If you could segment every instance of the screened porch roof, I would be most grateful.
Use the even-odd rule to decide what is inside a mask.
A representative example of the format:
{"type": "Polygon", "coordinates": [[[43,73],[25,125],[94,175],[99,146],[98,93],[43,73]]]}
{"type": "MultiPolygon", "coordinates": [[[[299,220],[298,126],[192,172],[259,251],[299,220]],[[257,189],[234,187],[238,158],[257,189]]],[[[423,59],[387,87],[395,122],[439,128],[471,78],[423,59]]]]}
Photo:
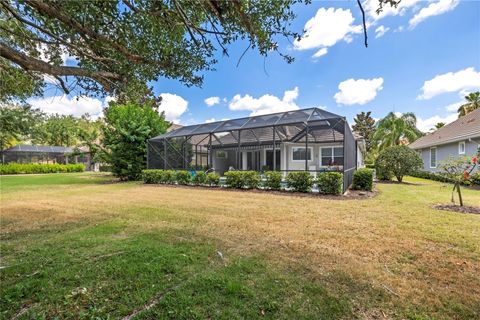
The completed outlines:
{"type": "Polygon", "coordinates": [[[202,124],[182,127],[150,139],[151,142],[160,141],[166,139],[185,137],[200,136],[205,137],[202,142],[207,143],[206,138],[210,133],[213,136],[212,145],[230,145],[238,142],[239,136],[242,143],[257,143],[273,141],[273,129],[275,126],[275,136],[278,142],[299,142],[304,141],[308,131],[309,141],[316,142],[342,141],[345,127],[345,118],[330,112],[317,108],[304,109],[271,114],[248,117],[202,124]]]}

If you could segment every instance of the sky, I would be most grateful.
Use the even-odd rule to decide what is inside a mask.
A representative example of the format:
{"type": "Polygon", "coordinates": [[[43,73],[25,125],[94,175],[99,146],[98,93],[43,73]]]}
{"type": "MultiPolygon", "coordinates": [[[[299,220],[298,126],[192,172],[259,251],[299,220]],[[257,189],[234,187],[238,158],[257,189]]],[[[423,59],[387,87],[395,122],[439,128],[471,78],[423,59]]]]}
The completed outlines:
{"type": "MultiPolygon", "coordinates": [[[[297,16],[290,28],[299,32],[305,31],[300,41],[279,39],[279,50],[296,58],[292,64],[287,64],[276,52],[264,57],[252,50],[248,51],[237,66],[238,60],[249,43],[239,41],[229,47],[229,57],[220,57],[216,70],[203,73],[204,81],[202,87],[187,87],[175,80],[162,79],[152,84],[155,94],[162,94],[163,100],[160,109],[165,112],[167,120],[186,125],[230,119],[253,115],[314,107],[319,107],[343,116],[351,123],[356,114],[362,111],[371,111],[374,118],[378,120],[391,111],[399,113],[414,112],[417,116],[419,129],[428,132],[438,121],[447,123],[457,119],[456,111],[467,93],[480,90],[480,0],[432,0],[428,1],[402,0],[397,10],[388,6],[379,16],[375,11],[378,0],[364,0],[368,30],[368,48],[365,48],[360,11],[355,1],[346,1],[314,1],[309,5],[300,4],[293,7],[297,16]]],[[[30,103],[48,113],[72,114],[78,116],[86,112],[95,117],[100,117],[107,99],[80,98],[73,95],[65,96],[57,89],[49,89],[43,98],[30,99],[30,103]]],[[[64,59],[66,64],[73,63],[67,55],[64,59]]]]}

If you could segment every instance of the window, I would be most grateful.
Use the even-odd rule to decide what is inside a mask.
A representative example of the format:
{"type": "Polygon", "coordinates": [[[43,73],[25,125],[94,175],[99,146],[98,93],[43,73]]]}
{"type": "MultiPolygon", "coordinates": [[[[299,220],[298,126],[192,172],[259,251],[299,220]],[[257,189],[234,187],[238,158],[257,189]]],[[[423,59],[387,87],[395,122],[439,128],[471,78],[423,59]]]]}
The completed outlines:
{"type": "MultiPolygon", "coordinates": [[[[305,161],[305,148],[303,147],[293,147],[292,150],[292,161],[305,161]]],[[[312,159],[312,149],[310,146],[308,149],[308,161],[311,161],[312,159]]]]}
{"type": "Polygon", "coordinates": [[[216,158],[222,159],[226,159],[228,155],[229,154],[225,151],[216,151],[216,158]]]}
{"type": "Polygon", "coordinates": [[[437,166],[437,148],[435,147],[431,148],[430,149],[430,168],[436,168],[437,166]]]}
{"type": "Polygon", "coordinates": [[[323,147],[319,150],[321,150],[321,154],[320,165],[323,166],[330,166],[343,165],[343,147],[323,147]]]}
{"type": "Polygon", "coordinates": [[[465,141],[461,141],[463,142],[459,142],[458,147],[458,153],[461,154],[465,154],[465,141]]]}

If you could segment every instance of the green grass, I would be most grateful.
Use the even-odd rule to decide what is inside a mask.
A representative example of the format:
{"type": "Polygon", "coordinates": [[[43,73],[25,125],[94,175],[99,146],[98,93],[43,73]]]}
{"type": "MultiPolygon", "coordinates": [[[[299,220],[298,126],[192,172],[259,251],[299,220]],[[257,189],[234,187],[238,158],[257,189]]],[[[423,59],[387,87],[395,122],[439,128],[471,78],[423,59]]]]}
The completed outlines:
{"type": "MultiPolygon", "coordinates": [[[[113,183],[109,175],[85,173],[1,177],[2,193],[0,280],[0,319],[9,319],[19,314],[19,319],[118,319],[135,313],[135,319],[344,319],[349,318],[448,319],[471,319],[480,317],[479,243],[480,217],[430,209],[432,204],[449,200],[449,186],[416,178],[408,180],[413,184],[379,184],[380,194],[374,198],[362,200],[337,200],[304,198],[257,193],[150,186],[134,183],[113,183]]],[[[465,200],[470,205],[480,203],[480,191],[464,190],[465,200]]]]}

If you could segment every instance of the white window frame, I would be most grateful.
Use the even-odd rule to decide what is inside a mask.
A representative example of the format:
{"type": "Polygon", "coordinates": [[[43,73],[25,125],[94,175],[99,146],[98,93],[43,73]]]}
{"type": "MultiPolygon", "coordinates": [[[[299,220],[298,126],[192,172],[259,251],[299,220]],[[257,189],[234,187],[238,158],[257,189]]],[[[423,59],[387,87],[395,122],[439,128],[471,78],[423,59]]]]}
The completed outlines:
{"type": "Polygon", "coordinates": [[[321,146],[319,149],[319,166],[322,167],[328,167],[324,165],[322,165],[322,149],[330,149],[332,150],[332,154],[331,159],[333,163],[334,155],[334,148],[342,148],[343,150],[343,158],[344,156],[344,149],[343,145],[335,145],[331,146],[321,146]]]}
{"type": "Polygon", "coordinates": [[[464,141],[460,141],[458,144],[458,153],[461,155],[466,153],[466,142],[464,141]],[[461,151],[461,147],[463,144],[463,152],[461,151]]]}
{"type": "Polygon", "coordinates": [[[437,147],[432,147],[430,148],[429,157],[429,164],[430,168],[437,168],[437,164],[438,160],[437,158],[438,154],[437,151],[437,147]],[[435,150],[435,166],[432,166],[432,150],[435,150]]]}
{"type": "Polygon", "coordinates": [[[228,159],[228,152],[223,150],[217,150],[215,153],[215,158],[218,159],[228,159]],[[219,152],[223,152],[225,155],[225,157],[219,157],[218,154],[219,152]]]}
{"type": "MultiPolygon", "coordinates": [[[[294,150],[297,149],[305,149],[305,147],[297,146],[295,146],[291,148],[291,161],[294,162],[305,162],[305,159],[301,160],[294,160],[293,158],[294,150]]],[[[306,161],[313,161],[313,147],[308,147],[308,148],[310,151],[310,156],[308,160],[306,161]]],[[[308,157],[308,153],[307,151],[307,155],[308,157]]]]}

